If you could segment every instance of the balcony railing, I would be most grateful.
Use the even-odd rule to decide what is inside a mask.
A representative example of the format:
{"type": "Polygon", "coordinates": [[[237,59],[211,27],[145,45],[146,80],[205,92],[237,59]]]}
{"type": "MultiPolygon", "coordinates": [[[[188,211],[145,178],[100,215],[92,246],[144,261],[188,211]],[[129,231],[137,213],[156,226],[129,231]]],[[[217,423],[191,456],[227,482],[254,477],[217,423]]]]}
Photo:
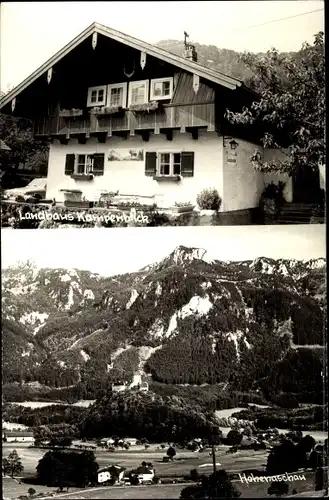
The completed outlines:
{"type": "Polygon", "coordinates": [[[120,114],[99,116],[91,115],[85,118],[59,117],[61,116],[49,116],[36,120],[34,132],[35,136],[44,137],[63,136],[67,137],[83,134],[88,134],[106,133],[110,136],[114,132],[129,132],[133,135],[135,131],[151,130],[157,133],[162,129],[168,130],[175,129],[200,128],[205,128],[209,131],[215,131],[215,106],[213,102],[183,105],[165,105],[159,109],[146,113],[137,113],[129,110],[125,110],[120,114]]]}

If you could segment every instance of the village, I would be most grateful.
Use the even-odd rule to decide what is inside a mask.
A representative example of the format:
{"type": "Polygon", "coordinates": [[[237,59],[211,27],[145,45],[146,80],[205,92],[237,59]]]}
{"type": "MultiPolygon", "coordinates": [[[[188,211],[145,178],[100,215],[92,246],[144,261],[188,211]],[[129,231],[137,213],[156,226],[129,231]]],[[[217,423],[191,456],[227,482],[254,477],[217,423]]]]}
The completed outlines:
{"type": "MultiPolygon", "coordinates": [[[[70,446],[55,445],[46,441],[35,443],[35,432],[21,429],[7,430],[4,422],[2,437],[5,457],[13,449],[27,459],[26,463],[22,458],[22,463],[25,470],[23,477],[18,480],[22,489],[24,484],[24,477],[33,477],[32,461],[37,466],[36,460],[49,450],[73,454],[90,452],[96,456],[98,465],[97,478],[87,486],[92,489],[97,486],[118,488],[139,486],[144,487],[175,485],[181,489],[187,484],[197,481],[204,473],[224,469],[237,481],[241,482],[241,477],[251,475],[259,477],[266,474],[263,466],[272,450],[282,443],[283,438],[295,440],[301,439],[303,433],[290,431],[283,433],[277,429],[258,430],[251,422],[240,420],[235,416],[222,417],[220,421],[223,432],[221,439],[211,446],[200,438],[195,438],[184,446],[169,443],[160,445],[133,438],[106,437],[96,440],[73,440],[70,446]]],[[[293,476],[296,481],[291,487],[292,492],[298,484],[298,492],[312,486],[315,466],[295,471],[293,476]]],[[[314,464],[314,457],[324,454],[324,434],[313,439],[308,456],[314,464]]],[[[75,491],[74,482],[68,482],[56,491],[59,495],[65,488],[69,491],[75,491]]],[[[3,470],[4,485],[8,484],[9,477],[5,475],[3,470]]],[[[38,490],[40,498],[44,487],[39,486],[38,490]]],[[[259,489],[259,485],[256,481],[254,488],[259,489]]],[[[248,488],[254,487],[248,483],[248,488]]]]}

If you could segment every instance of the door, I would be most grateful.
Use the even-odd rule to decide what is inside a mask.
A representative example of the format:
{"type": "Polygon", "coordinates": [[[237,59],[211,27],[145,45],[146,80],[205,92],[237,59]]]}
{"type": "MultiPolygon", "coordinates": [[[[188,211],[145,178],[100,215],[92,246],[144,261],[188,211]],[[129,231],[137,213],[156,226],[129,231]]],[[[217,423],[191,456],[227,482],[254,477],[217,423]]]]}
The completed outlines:
{"type": "Polygon", "coordinates": [[[319,170],[314,171],[313,169],[306,167],[305,168],[299,167],[293,176],[293,202],[314,203],[319,200],[320,190],[320,185],[319,170]]]}

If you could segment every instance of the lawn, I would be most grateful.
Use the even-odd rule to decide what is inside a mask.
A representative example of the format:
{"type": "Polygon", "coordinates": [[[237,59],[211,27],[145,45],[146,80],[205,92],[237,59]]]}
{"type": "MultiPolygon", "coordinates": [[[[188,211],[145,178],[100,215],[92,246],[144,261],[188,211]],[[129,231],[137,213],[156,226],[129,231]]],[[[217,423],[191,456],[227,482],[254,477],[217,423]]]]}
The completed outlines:
{"type": "Polygon", "coordinates": [[[3,498],[4,500],[14,498],[16,498],[21,495],[28,495],[28,488],[32,488],[38,493],[44,492],[49,494],[56,492],[56,488],[52,487],[50,488],[46,486],[34,485],[24,483],[20,483],[19,480],[14,479],[5,477],[2,480],[3,498]]]}
{"type": "MultiPolygon", "coordinates": [[[[178,449],[174,462],[165,463],[161,461],[165,451],[152,447],[147,450],[143,449],[139,451],[134,449],[111,452],[103,450],[97,450],[96,459],[100,467],[109,464],[119,464],[130,470],[134,468],[144,461],[154,463],[156,474],[162,477],[171,477],[174,481],[175,477],[188,475],[192,469],[196,469],[201,473],[212,473],[212,458],[209,454],[209,450],[199,453],[178,449]]],[[[64,498],[93,498],[97,499],[128,498],[179,498],[180,492],[185,485],[181,484],[161,484],[152,486],[124,487],[102,487],[77,491],[70,490],[69,495],[65,494],[64,498]]],[[[246,450],[235,453],[226,453],[226,447],[220,447],[216,453],[216,460],[219,469],[224,469],[228,472],[241,473],[258,469],[264,469],[267,459],[267,453],[262,450],[258,451],[246,450]]],[[[7,456],[14,447],[17,451],[24,466],[23,476],[33,476],[38,462],[47,451],[28,447],[25,443],[3,443],[3,456],[7,456]]],[[[3,499],[16,498],[21,495],[26,495],[28,488],[32,486],[38,492],[54,493],[57,488],[49,488],[42,486],[25,484],[8,478],[3,478],[3,499]]],[[[238,478],[233,481],[241,493],[242,498],[260,498],[267,497],[267,490],[270,483],[242,483],[238,478]]],[[[314,491],[314,473],[306,472],[306,481],[299,480],[289,483],[290,493],[294,488],[299,493],[307,491],[314,491]]],[[[55,495],[59,498],[63,495],[55,495]]]]}

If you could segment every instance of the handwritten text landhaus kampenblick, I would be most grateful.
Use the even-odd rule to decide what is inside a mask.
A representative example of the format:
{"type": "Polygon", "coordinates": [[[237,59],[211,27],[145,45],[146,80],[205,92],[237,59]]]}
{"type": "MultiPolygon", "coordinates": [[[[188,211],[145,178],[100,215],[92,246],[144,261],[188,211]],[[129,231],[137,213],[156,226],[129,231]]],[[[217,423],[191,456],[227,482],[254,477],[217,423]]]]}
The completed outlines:
{"type": "Polygon", "coordinates": [[[38,220],[43,221],[43,220],[59,222],[63,221],[68,222],[97,223],[134,222],[148,224],[148,217],[142,212],[137,212],[132,210],[129,214],[123,213],[117,214],[109,214],[105,215],[101,214],[90,213],[83,211],[70,212],[61,214],[61,213],[42,211],[36,213],[28,212],[24,214],[20,213],[20,220],[38,220]]]}

